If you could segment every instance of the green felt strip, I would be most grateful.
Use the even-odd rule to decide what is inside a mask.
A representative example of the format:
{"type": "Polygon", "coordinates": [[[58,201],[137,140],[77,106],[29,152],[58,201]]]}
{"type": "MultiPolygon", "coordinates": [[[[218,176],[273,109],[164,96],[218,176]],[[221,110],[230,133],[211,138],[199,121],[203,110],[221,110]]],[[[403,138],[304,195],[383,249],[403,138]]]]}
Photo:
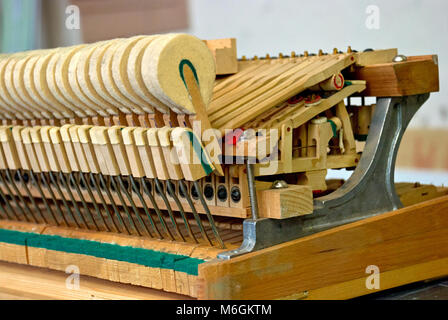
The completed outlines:
{"type": "Polygon", "coordinates": [[[205,260],[194,258],[187,256],[168,253],[147,249],[99,242],[95,241],[61,237],[56,235],[45,235],[4,229],[0,229],[0,242],[58,251],[62,252],[80,254],[113,260],[122,261],[154,268],[170,269],[192,275],[198,275],[198,265],[206,261],[205,260]]]}
{"type": "Polygon", "coordinates": [[[187,133],[190,141],[196,154],[200,160],[201,161],[201,165],[203,168],[207,176],[213,172],[213,168],[208,161],[208,156],[207,158],[206,150],[203,149],[201,143],[193,132],[188,130],[187,133]]]}
{"type": "Polygon", "coordinates": [[[192,63],[187,59],[183,59],[179,64],[179,70],[181,78],[184,83],[185,87],[188,89],[184,76],[183,66],[186,64],[192,71],[196,81],[199,86],[199,82],[196,70],[192,63]]]}

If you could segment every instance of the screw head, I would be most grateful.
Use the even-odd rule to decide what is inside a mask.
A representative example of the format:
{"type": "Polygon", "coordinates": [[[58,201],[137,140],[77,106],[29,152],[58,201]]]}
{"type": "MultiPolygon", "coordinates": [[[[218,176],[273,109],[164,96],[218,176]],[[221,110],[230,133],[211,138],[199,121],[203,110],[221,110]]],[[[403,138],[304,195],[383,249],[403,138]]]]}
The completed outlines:
{"type": "Polygon", "coordinates": [[[402,62],[407,61],[407,57],[403,55],[398,55],[393,58],[393,62],[402,62]]]}
{"type": "Polygon", "coordinates": [[[288,188],[288,184],[283,180],[278,180],[274,181],[271,187],[271,189],[281,189],[288,188]]]}

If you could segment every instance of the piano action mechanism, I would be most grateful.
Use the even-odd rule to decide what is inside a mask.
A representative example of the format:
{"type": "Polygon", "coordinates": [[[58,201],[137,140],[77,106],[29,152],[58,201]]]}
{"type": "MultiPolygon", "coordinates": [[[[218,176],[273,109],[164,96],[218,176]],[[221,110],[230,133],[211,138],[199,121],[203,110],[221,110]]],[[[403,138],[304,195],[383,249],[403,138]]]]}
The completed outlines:
{"type": "Polygon", "coordinates": [[[80,274],[207,299],[259,299],[348,298],[373,292],[365,287],[366,267],[375,264],[381,271],[383,289],[448,274],[447,221],[443,211],[448,208],[447,188],[394,183],[395,157],[407,125],[432,92],[439,91],[437,56],[404,57],[395,49],[358,51],[354,50],[296,54],[236,59],[235,39],[202,41],[185,33],[135,37],[70,47],[0,55],[0,260],[64,271],[69,264],[79,266],[80,274]],[[325,179],[329,169],[353,170],[347,182],[325,179]]]}

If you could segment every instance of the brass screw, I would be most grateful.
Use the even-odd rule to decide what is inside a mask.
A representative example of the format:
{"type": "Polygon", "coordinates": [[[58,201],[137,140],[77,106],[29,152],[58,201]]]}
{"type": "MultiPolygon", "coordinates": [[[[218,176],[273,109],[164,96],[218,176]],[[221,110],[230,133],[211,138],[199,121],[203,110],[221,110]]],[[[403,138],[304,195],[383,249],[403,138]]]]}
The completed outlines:
{"type": "Polygon", "coordinates": [[[296,52],[295,51],[291,51],[291,57],[294,58],[296,57],[296,52]]]}
{"type": "Polygon", "coordinates": [[[308,51],[304,51],[304,56],[306,57],[310,56],[309,55],[308,51]]]}
{"type": "Polygon", "coordinates": [[[347,53],[352,53],[352,49],[351,46],[348,46],[347,53]]]}
{"type": "Polygon", "coordinates": [[[322,56],[323,54],[323,50],[321,49],[319,49],[318,56],[322,56]]]}

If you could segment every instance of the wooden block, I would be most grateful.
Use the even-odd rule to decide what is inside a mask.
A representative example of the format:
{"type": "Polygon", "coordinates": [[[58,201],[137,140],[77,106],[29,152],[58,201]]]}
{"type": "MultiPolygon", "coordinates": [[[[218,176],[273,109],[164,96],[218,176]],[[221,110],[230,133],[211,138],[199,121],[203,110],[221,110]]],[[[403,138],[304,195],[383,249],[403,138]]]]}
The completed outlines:
{"type": "Polygon", "coordinates": [[[366,89],[361,95],[368,96],[386,97],[395,96],[403,96],[420,94],[439,91],[439,81],[438,60],[437,55],[426,56],[408,57],[408,60],[404,62],[389,63],[366,66],[367,67],[356,68],[354,73],[349,75],[355,79],[364,80],[368,83],[366,89]]]}
{"type": "Polygon", "coordinates": [[[376,64],[384,63],[388,63],[392,62],[394,57],[398,54],[398,50],[395,48],[393,49],[388,49],[378,50],[363,52],[356,53],[355,56],[356,62],[354,63],[358,66],[366,66],[376,64]]]}
{"type": "Polygon", "coordinates": [[[238,70],[238,63],[236,43],[236,38],[225,38],[227,39],[205,40],[204,41],[212,53],[215,60],[216,68],[216,75],[235,74],[238,70]]]}
{"type": "Polygon", "coordinates": [[[291,185],[287,188],[281,189],[270,189],[257,191],[257,196],[259,203],[259,214],[261,218],[268,218],[281,219],[313,213],[313,194],[310,186],[298,185],[291,185]]]}

